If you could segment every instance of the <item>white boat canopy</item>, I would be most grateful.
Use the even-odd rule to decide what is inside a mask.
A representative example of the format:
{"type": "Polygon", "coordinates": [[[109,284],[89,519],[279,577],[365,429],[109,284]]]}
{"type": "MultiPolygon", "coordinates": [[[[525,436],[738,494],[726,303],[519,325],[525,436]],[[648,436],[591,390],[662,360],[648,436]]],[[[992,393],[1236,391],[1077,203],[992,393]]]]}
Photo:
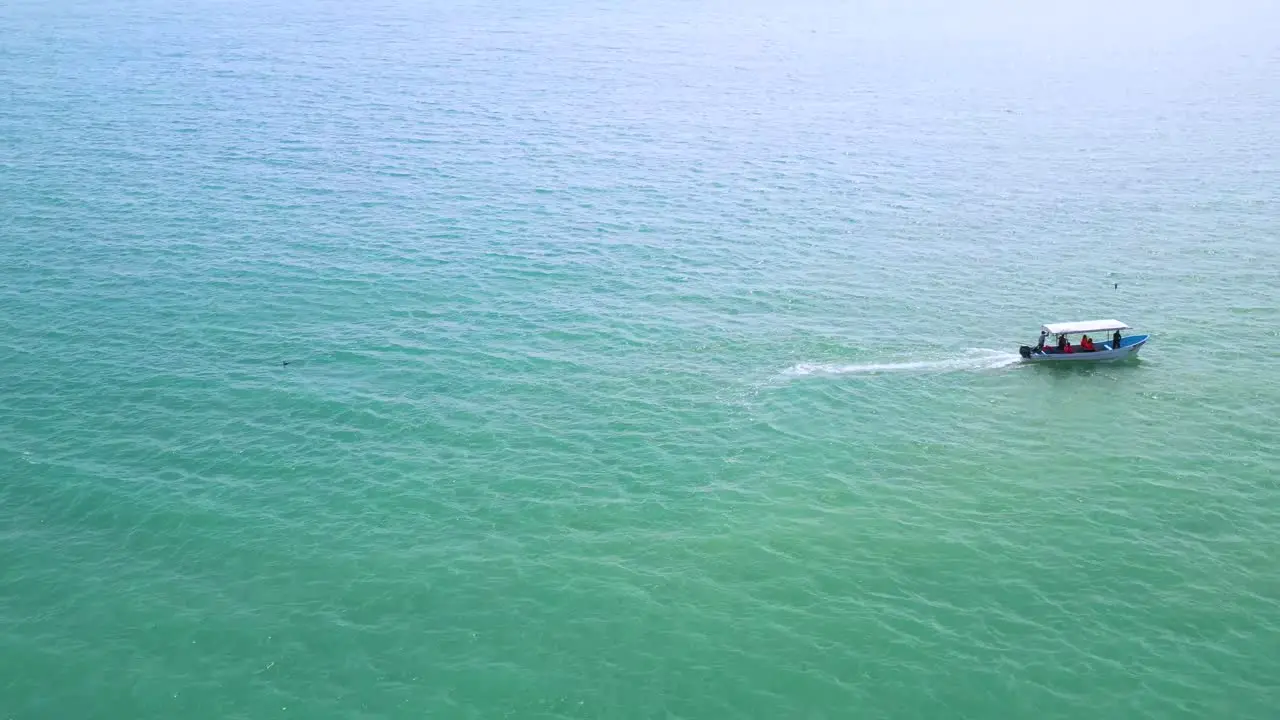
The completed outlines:
{"type": "Polygon", "coordinates": [[[1096,332],[1103,332],[1130,329],[1127,324],[1113,319],[1102,320],[1067,322],[1046,324],[1042,326],[1043,331],[1050,334],[1074,334],[1096,332]]]}

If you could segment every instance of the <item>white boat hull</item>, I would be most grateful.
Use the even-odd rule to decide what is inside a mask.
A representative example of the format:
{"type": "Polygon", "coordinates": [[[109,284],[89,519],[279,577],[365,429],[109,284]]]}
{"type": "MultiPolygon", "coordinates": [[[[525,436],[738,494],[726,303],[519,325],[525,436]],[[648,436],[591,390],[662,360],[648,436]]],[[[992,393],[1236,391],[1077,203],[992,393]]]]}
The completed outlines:
{"type": "Polygon", "coordinates": [[[1039,352],[1032,350],[1030,354],[1023,356],[1022,361],[1032,363],[1103,362],[1124,360],[1135,357],[1149,338],[1149,334],[1124,338],[1119,349],[1110,348],[1110,343],[1103,343],[1098,350],[1092,352],[1076,351],[1071,353],[1047,352],[1039,352]]]}

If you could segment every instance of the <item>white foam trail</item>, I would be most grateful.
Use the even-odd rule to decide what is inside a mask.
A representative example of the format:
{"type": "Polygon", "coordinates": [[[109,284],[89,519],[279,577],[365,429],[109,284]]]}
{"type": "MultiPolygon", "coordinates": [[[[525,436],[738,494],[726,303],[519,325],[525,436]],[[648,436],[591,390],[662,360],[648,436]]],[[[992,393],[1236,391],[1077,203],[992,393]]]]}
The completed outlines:
{"type": "Polygon", "coordinates": [[[1017,354],[987,349],[975,348],[960,356],[934,360],[857,364],[799,363],[784,371],[782,375],[790,377],[800,377],[818,375],[845,375],[895,373],[938,373],[991,370],[1007,367],[1018,363],[1020,358],[1017,354]]]}

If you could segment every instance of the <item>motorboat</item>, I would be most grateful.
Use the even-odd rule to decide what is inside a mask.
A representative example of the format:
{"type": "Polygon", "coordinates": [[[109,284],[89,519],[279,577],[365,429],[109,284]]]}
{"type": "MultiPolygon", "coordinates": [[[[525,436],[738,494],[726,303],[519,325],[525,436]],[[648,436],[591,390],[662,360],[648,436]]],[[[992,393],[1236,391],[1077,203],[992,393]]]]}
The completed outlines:
{"type": "Polygon", "coordinates": [[[1129,325],[1114,319],[1102,320],[1052,323],[1042,325],[1039,342],[1033,346],[1022,345],[1018,350],[1024,362],[1096,362],[1121,360],[1134,357],[1150,338],[1148,334],[1123,336],[1122,331],[1131,329],[1129,325]],[[1092,342],[1092,350],[1088,349],[1089,343],[1084,341],[1084,337],[1092,333],[1102,334],[1103,342],[1092,342]],[[1072,344],[1070,336],[1082,336],[1076,344],[1072,344]]]}

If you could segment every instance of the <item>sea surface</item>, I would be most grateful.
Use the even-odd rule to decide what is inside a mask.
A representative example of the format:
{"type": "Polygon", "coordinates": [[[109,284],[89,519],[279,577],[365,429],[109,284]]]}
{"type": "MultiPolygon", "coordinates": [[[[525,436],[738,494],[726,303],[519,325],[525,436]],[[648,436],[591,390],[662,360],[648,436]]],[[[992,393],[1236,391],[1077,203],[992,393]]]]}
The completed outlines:
{"type": "Polygon", "coordinates": [[[1237,2],[774,1],[13,0],[0,4],[0,719],[503,718],[1276,719],[1280,701],[1280,4],[1237,2]],[[1116,317],[1153,336],[1137,362],[1086,368],[1020,366],[1016,352],[1045,322],[1116,317]]]}

